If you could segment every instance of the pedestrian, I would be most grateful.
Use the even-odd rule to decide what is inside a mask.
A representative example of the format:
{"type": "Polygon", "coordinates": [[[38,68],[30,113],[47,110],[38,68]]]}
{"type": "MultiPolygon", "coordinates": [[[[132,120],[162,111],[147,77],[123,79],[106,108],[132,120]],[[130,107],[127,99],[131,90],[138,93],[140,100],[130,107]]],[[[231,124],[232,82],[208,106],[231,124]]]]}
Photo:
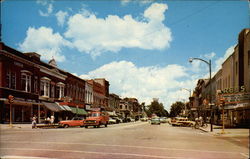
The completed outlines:
{"type": "Polygon", "coordinates": [[[36,125],[36,116],[32,117],[32,129],[37,128],[36,125]]]}
{"type": "Polygon", "coordinates": [[[200,125],[203,126],[203,119],[201,115],[199,118],[200,125]]]}
{"type": "Polygon", "coordinates": [[[53,124],[54,124],[54,118],[55,120],[54,116],[51,116],[50,123],[53,124]]]}
{"type": "Polygon", "coordinates": [[[47,122],[45,123],[50,124],[50,122],[51,122],[49,117],[48,116],[46,120],[47,122]]]}

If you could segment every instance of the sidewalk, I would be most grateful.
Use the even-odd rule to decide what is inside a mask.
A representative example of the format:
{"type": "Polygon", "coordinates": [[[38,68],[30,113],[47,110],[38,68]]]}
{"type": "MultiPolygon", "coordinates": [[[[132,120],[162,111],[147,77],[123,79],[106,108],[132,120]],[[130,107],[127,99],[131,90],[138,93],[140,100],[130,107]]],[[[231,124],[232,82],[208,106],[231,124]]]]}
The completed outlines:
{"type": "MultiPolygon", "coordinates": [[[[0,130],[8,130],[6,129],[11,130],[22,130],[27,129],[25,130],[29,129],[32,129],[32,125],[30,124],[12,124],[12,128],[9,124],[0,124],[0,130]]],[[[55,128],[52,126],[58,126],[54,124],[54,125],[38,124],[37,123],[37,128],[46,128],[50,127],[53,128],[51,127],[55,128]]]]}
{"type": "Polygon", "coordinates": [[[249,137],[250,130],[246,128],[225,128],[224,130],[224,134],[222,131],[222,126],[214,125],[213,126],[213,130],[211,133],[211,127],[209,126],[211,126],[209,123],[207,128],[204,128],[200,127],[199,129],[205,132],[207,132],[213,135],[217,136],[234,137],[249,137]]]}

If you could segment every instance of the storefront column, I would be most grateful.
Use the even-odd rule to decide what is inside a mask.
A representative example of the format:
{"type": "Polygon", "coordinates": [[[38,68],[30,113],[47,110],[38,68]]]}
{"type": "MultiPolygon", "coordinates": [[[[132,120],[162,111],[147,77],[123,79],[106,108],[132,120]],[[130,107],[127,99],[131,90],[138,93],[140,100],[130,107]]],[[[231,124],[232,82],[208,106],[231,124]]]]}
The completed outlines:
{"type": "Polygon", "coordinates": [[[38,123],[40,123],[40,105],[38,105],[38,123]]]}
{"type": "Polygon", "coordinates": [[[16,107],[12,106],[12,122],[15,122],[15,108],[16,107]]]}
{"type": "Polygon", "coordinates": [[[24,122],[24,107],[22,105],[22,122],[24,122]]]}

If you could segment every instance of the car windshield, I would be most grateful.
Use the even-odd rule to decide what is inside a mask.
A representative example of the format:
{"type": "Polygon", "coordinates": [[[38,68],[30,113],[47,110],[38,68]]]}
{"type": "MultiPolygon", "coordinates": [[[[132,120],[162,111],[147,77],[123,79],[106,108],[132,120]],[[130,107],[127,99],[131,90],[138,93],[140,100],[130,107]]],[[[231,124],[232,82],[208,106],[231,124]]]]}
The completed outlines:
{"type": "Polygon", "coordinates": [[[101,115],[98,113],[93,113],[92,112],[91,117],[97,117],[101,115]]]}

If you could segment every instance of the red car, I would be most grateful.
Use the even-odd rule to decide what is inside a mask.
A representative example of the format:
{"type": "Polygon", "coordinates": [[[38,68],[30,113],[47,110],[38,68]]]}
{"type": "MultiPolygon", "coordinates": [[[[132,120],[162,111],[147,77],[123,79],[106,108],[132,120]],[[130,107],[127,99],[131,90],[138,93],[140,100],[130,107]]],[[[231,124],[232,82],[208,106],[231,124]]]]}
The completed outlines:
{"type": "Polygon", "coordinates": [[[84,124],[85,128],[88,128],[88,126],[100,127],[101,125],[105,125],[106,128],[109,120],[109,116],[106,112],[94,111],[96,112],[91,112],[90,116],[84,121],[84,124]]]}
{"type": "Polygon", "coordinates": [[[59,123],[59,127],[63,127],[66,128],[70,127],[77,126],[83,127],[84,125],[84,120],[86,120],[82,117],[76,117],[72,118],[72,120],[68,120],[60,121],[59,123]]]}

